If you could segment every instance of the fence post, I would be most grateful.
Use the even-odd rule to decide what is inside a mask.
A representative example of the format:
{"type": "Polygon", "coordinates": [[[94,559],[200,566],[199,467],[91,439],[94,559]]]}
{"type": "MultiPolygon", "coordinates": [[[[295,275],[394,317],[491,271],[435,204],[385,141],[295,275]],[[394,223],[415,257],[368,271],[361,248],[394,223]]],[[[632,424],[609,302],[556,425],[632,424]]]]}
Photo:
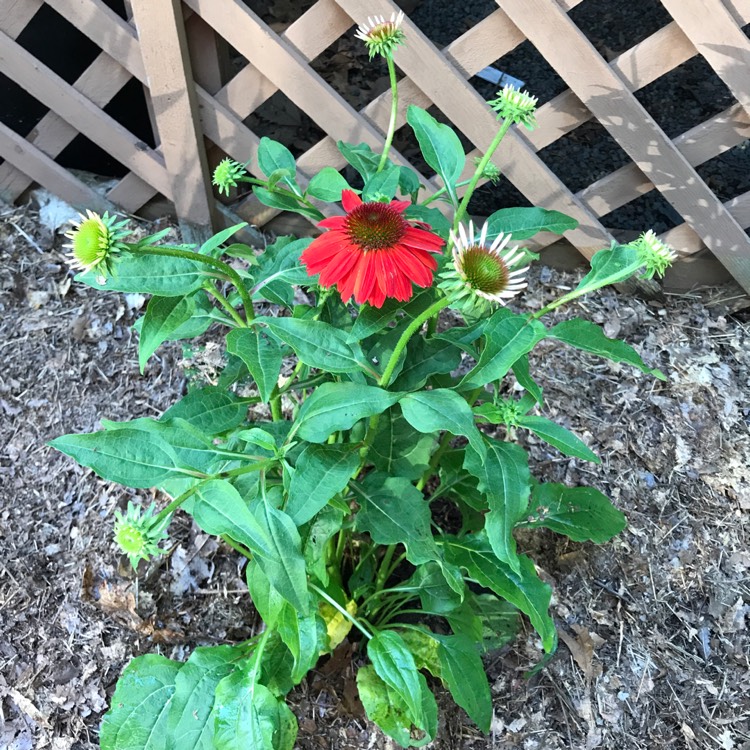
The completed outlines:
{"type": "Polygon", "coordinates": [[[213,231],[213,199],[200,119],[180,0],[131,0],[134,21],[136,26],[162,151],[173,190],[173,199],[184,241],[199,244],[207,239],[213,231]]]}

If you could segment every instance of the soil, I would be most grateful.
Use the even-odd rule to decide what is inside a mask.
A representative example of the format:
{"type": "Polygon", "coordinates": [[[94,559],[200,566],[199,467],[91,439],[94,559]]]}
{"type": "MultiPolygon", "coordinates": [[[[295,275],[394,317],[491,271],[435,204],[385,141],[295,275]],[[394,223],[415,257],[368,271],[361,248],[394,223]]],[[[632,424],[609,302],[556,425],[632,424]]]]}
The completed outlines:
{"type": "MultiPolygon", "coordinates": [[[[646,361],[664,370],[669,381],[661,383],[630,369],[544,343],[536,351],[532,361],[548,401],[546,414],[579,433],[604,459],[600,467],[564,458],[553,449],[527,438],[534,473],[543,480],[592,485],[606,492],[628,516],[629,528],[607,545],[576,544],[544,531],[522,535],[519,540],[554,589],[553,610],[562,642],[552,661],[534,677],[523,676],[542,657],[533,632],[486,659],[496,709],[491,736],[482,736],[437,684],[442,721],[435,750],[594,748],[750,748],[749,531],[750,517],[750,334],[747,313],[728,314],[719,289],[711,295],[667,296],[665,302],[646,302],[606,289],[560,315],[583,315],[636,346],[646,361]]],[[[97,729],[122,668],[134,655],[155,652],[183,660],[196,645],[245,639],[258,627],[236,554],[178,515],[170,530],[170,553],[135,578],[111,541],[113,514],[131,499],[162,504],[165,498],[109,484],[45,445],[47,440],[64,433],[93,431],[102,417],[121,420],[158,415],[181,395],[190,376],[210,377],[222,358],[210,334],[188,352],[176,343],[162,348],[140,376],[132,324],[146,301],[138,295],[105,295],[71,282],[59,238],[44,232],[33,209],[0,210],[0,538],[0,748],[84,750],[97,747],[97,729]]],[[[366,721],[352,686],[358,654],[341,653],[321,663],[289,698],[300,724],[299,749],[389,748],[393,745],[366,721]]],[[[580,274],[562,274],[539,265],[520,306],[535,310],[576,283],[580,274]]]]}

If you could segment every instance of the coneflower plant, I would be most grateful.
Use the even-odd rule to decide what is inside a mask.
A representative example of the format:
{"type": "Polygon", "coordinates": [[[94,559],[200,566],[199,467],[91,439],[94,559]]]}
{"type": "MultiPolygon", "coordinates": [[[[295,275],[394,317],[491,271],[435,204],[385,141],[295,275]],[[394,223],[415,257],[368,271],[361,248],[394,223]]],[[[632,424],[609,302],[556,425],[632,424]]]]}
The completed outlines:
{"type": "Polygon", "coordinates": [[[626,344],[606,337],[599,326],[576,317],[549,327],[547,313],[605,285],[621,282],[633,275],[662,276],[675,254],[650,231],[631,244],[606,247],[593,257],[590,271],[577,287],[537,310],[525,305],[529,265],[537,256],[523,245],[536,231],[563,234],[577,227],[574,219],[543,207],[499,210],[476,225],[467,212],[476,187],[502,175],[495,154],[510,127],[535,127],[536,98],[507,86],[488,104],[498,117],[498,134],[462,180],[467,160],[457,133],[417,107],[409,106],[406,119],[441,187],[428,193],[415,172],[392,161],[391,144],[397,120],[396,58],[408,38],[403,14],[371,18],[356,31],[372,58],[386,61],[394,100],[382,148],[338,142],[354,184],[329,166],[301,186],[294,157],[281,143],[263,137],[254,163],[220,162],[213,181],[222,193],[247,184],[264,205],[304,214],[321,228],[316,238],[282,237],[261,251],[231,240],[242,224],[219,233],[201,247],[163,244],[164,233],[129,242],[125,221],[88,212],[69,231],[71,265],[80,281],[105,291],[152,295],[137,326],[141,370],[163,342],[200,336],[210,328],[225,341],[225,368],[216,385],[196,386],[159,417],[104,423],[99,432],[61,436],[51,444],[108,481],[150,490],[157,506],[132,504],[114,519],[114,541],[139,574],[170,549],[168,529],[174,513],[188,514],[205,533],[218,536],[243,562],[249,597],[264,625],[246,642],[196,647],[184,663],[155,654],[136,657],[124,670],[100,730],[103,750],[293,750],[298,724],[284,697],[346,639],[357,648],[357,687],[368,717],[403,748],[426,745],[438,732],[437,705],[431,687],[442,684],[484,733],[490,730],[494,708],[481,657],[507,643],[526,621],[537,634],[541,661],[556,649],[557,635],[549,610],[552,588],[516,543],[516,529],[545,527],[579,541],[605,543],[625,527],[625,517],[600,491],[534,479],[527,453],[514,438],[527,430],[569,459],[600,463],[591,446],[545,416],[544,394],[530,367],[530,353],[544,339],[627,364],[657,378],[665,378],[626,344]]]}

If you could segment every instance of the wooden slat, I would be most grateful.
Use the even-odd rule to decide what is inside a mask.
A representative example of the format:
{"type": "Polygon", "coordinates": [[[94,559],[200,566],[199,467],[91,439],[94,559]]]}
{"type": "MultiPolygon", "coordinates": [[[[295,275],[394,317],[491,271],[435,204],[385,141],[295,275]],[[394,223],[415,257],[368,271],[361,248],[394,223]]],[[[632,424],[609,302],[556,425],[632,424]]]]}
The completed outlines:
{"type": "Polygon", "coordinates": [[[742,286],[750,291],[750,239],[669,139],[580,31],[560,8],[544,0],[503,0],[503,8],[512,20],[535,46],[659,190],[675,207],[742,286]]]}
{"type": "Polygon", "coordinates": [[[690,40],[725,84],[746,112],[750,113],[750,41],[745,35],[730,13],[720,0],[661,0],[663,4],[690,40]]]}
{"type": "MultiPolygon", "coordinates": [[[[494,115],[479,95],[434,47],[417,27],[405,22],[408,43],[397,50],[395,58],[397,64],[446,115],[464,135],[471,139],[480,149],[487,148],[497,131],[498,124],[494,115]]],[[[551,170],[538,159],[526,140],[512,128],[498,151],[495,161],[514,185],[536,204],[561,211],[579,220],[579,228],[566,233],[566,237],[587,257],[611,242],[611,236],[593,215],[580,203],[551,170]]],[[[387,0],[372,3],[365,0],[338,0],[343,8],[360,23],[374,13],[389,15],[396,6],[387,0]]]]}
{"type": "Polygon", "coordinates": [[[0,0],[0,26],[8,36],[15,40],[25,28],[43,4],[43,0],[0,0]]]}
{"type": "Polygon", "coordinates": [[[141,53],[148,80],[149,89],[160,138],[160,144],[171,180],[173,200],[184,238],[189,242],[204,242],[212,233],[213,218],[211,207],[213,203],[208,166],[199,125],[198,110],[182,14],[179,0],[132,0],[132,8],[139,35],[141,53]]]}
{"type": "Polygon", "coordinates": [[[102,212],[113,209],[111,204],[85,184],[76,178],[66,169],[59,165],[29,142],[0,122],[0,156],[28,176],[54,194],[60,196],[65,196],[66,201],[75,207],[81,209],[88,208],[102,212]]]}
{"type": "MultiPolygon", "coordinates": [[[[675,139],[674,143],[692,167],[697,166],[741,143],[750,139],[750,116],[737,104],[713,118],[692,128],[675,139]]],[[[605,176],[578,193],[579,198],[598,216],[602,216],[653,190],[654,185],[635,164],[631,163],[605,176]]]]}
{"type": "Polygon", "coordinates": [[[88,138],[138,174],[167,196],[171,198],[171,190],[163,161],[157,154],[51,70],[42,64],[6,35],[0,32],[0,70],[25,88],[29,93],[55,112],[88,138]]]}

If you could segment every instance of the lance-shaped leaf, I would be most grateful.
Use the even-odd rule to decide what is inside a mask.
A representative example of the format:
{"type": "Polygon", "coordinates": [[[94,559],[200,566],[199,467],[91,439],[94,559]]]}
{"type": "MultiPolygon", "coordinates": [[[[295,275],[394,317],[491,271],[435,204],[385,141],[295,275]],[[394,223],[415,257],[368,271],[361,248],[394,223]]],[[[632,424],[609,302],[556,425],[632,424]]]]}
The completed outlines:
{"type": "Polygon", "coordinates": [[[265,176],[270,178],[275,172],[282,170],[289,176],[282,179],[291,188],[296,188],[296,182],[294,178],[296,174],[296,165],[294,157],[290,151],[282,144],[274,140],[264,136],[260,141],[257,157],[259,167],[264,172],[265,176]]]}
{"type": "Polygon", "coordinates": [[[474,389],[496,381],[504,377],[514,364],[528,353],[546,335],[546,329],[539,321],[529,320],[522,316],[510,314],[504,307],[492,316],[487,322],[484,329],[485,346],[475,367],[465,375],[459,385],[460,390],[474,389]]]}
{"type": "Polygon", "coordinates": [[[361,507],[356,516],[356,526],[358,530],[369,533],[375,543],[387,545],[401,543],[407,547],[407,558],[416,565],[432,560],[439,560],[440,556],[433,539],[430,527],[431,517],[428,504],[419,490],[410,482],[402,477],[390,477],[375,471],[366,477],[362,484],[352,484],[356,497],[361,507]]]}
{"type": "Polygon", "coordinates": [[[183,665],[156,654],[150,654],[133,659],[124,670],[117,684],[110,709],[103,718],[100,734],[100,745],[103,750],[165,750],[166,723],[171,698],[175,691],[176,678],[183,665]]]}
{"type": "Polygon", "coordinates": [[[512,241],[520,241],[529,238],[542,231],[552,232],[556,234],[562,234],[566,231],[574,229],[579,225],[577,220],[560,212],[536,207],[515,207],[501,209],[490,215],[487,220],[489,226],[487,240],[493,240],[501,233],[512,233],[512,241]]]}
{"type": "Polygon", "coordinates": [[[481,456],[470,445],[466,450],[464,465],[479,481],[478,487],[486,496],[490,512],[486,515],[485,526],[488,538],[497,557],[512,568],[516,573],[520,573],[520,563],[516,551],[516,543],[512,532],[517,521],[528,505],[530,477],[527,452],[518,445],[487,438],[487,448],[485,456],[481,456]]]}
{"type": "Polygon", "coordinates": [[[623,362],[659,379],[666,380],[665,376],[659,369],[649,367],[631,346],[620,340],[608,338],[600,327],[592,322],[581,319],[572,319],[558,324],[548,331],[548,337],[556,339],[583,351],[603,357],[615,362],[623,362]]]}
{"type": "Polygon", "coordinates": [[[441,178],[454,205],[458,205],[458,199],[456,191],[456,184],[463,170],[465,162],[465,154],[459,138],[449,126],[439,123],[428,112],[412,104],[407,111],[407,121],[414,131],[420,146],[423,157],[427,163],[441,178]]]}
{"type": "Polygon", "coordinates": [[[325,371],[338,373],[353,372],[363,369],[365,358],[361,349],[357,343],[349,343],[345,332],[321,321],[293,318],[260,317],[255,319],[254,324],[265,324],[276,338],[292,347],[301,361],[308,365],[325,371]]]}
{"type": "Polygon", "coordinates": [[[315,611],[303,616],[287,603],[282,610],[278,619],[277,628],[279,635],[290,651],[294,660],[294,665],[290,676],[295,684],[299,683],[310,669],[314,667],[319,658],[321,652],[327,650],[328,640],[325,624],[320,616],[315,611]]]}
{"type": "Polygon", "coordinates": [[[424,433],[444,431],[467,437],[477,454],[483,456],[486,450],[481,434],[475,425],[472,410],[466,401],[455,392],[447,389],[435,389],[408,394],[399,400],[403,415],[414,428],[424,433]]]}
{"type": "Polygon", "coordinates": [[[149,359],[161,344],[190,319],[197,306],[193,295],[181,297],[152,297],[148,304],[141,327],[138,346],[139,352],[139,366],[142,374],[149,359]]]}
{"type": "Polygon", "coordinates": [[[247,404],[231,393],[219,388],[208,387],[192,390],[178,402],[171,407],[162,415],[161,420],[166,420],[178,418],[185,420],[207,435],[217,435],[232,429],[240,424],[244,419],[247,413],[247,404]]]}
{"type": "Polygon", "coordinates": [[[376,435],[369,454],[370,459],[376,468],[392,476],[400,476],[410,480],[418,480],[429,467],[429,461],[437,439],[437,433],[422,433],[412,428],[395,405],[381,417],[376,435]]]}
{"type": "Polygon", "coordinates": [[[336,383],[329,382],[321,385],[306,399],[299,412],[292,432],[302,439],[314,443],[323,443],[334,431],[351,429],[355,423],[364,418],[381,413],[394,404],[402,394],[389,392],[377,387],[348,382],[336,383]]]}
{"type": "Polygon", "coordinates": [[[310,180],[307,191],[309,195],[329,203],[341,201],[341,197],[342,191],[351,188],[344,177],[333,167],[328,166],[323,168],[315,175],[310,180]]]}
{"type": "Polygon", "coordinates": [[[545,650],[551,652],[555,648],[557,639],[555,627],[548,611],[551,597],[551,588],[539,579],[532,561],[527,557],[522,555],[518,557],[520,564],[520,573],[516,573],[507,565],[497,558],[484,531],[457,539],[446,537],[442,539],[447,559],[452,563],[466,569],[470,577],[499,596],[512,604],[528,616],[531,623],[540,636],[545,650]]]}
{"type": "Polygon", "coordinates": [[[257,328],[249,328],[231,330],[226,338],[228,352],[237,356],[244,362],[257,385],[261,399],[265,404],[269,401],[272,392],[278,381],[283,358],[283,349],[276,339],[264,331],[257,328]]]}
{"type": "Polygon", "coordinates": [[[550,420],[539,416],[527,415],[519,418],[517,425],[530,430],[546,442],[555,447],[567,456],[577,457],[597,464],[602,463],[598,457],[583,441],[570,431],[550,420]]]}
{"type": "Polygon", "coordinates": [[[217,687],[215,700],[216,704],[214,746],[216,750],[293,750],[297,732],[297,721],[288,706],[273,695],[267,687],[258,683],[256,671],[252,665],[246,669],[236,671],[224,678],[217,687]]]}
{"type": "Polygon", "coordinates": [[[244,647],[222,645],[218,646],[196,648],[177,674],[175,682],[175,691],[170,702],[165,731],[166,750],[212,750],[214,730],[214,692],[219,682],[234,671],[248,655],[248,649],[244,647]]]}
{"type": "Polygon", "coordinates": [[[532,499],[526,516],[519,525],[530,527],[542,526],[567,536],[576,541],[592,541],[596,543],[604,543],[622,531],[626,525],[626,519],[622,512],[614,506],[608,498],[596,489],[588,487],[579,487],[571,488],[557,483],[544,483],[535,486],[532,492],[532,499]]]}
{"type": "Polygon", "coordinates": [[[135,488],[145,488],[157,486],[168,479],[182,477],[185,473],[181,471],[175,451],[161,436],[130,428],[124,428],[87,434],[73,434],[62,436],[50,441],[50,445],[91,469],[102,478],[135,488]]]}
{"type": "Polygon", "coordinates": [[[630,245],[614,245],[613,247],[601,250],[591,258],[591,270],[581,281],[574,291],[565,297],[577,297],[595,290],[604,286],[620,283],[631,277],[642,265],[636,249],[630,245]]]}
{"type": "Polygon", "coordinates": [[[358,452],[348,447],[339,445],[307,445],[297,460],[289,488],[286,512],[296,525],[300,526],[311,519],[339,492],[345,488],[349,480],[357,469],[360,461],[358,452]]]}

